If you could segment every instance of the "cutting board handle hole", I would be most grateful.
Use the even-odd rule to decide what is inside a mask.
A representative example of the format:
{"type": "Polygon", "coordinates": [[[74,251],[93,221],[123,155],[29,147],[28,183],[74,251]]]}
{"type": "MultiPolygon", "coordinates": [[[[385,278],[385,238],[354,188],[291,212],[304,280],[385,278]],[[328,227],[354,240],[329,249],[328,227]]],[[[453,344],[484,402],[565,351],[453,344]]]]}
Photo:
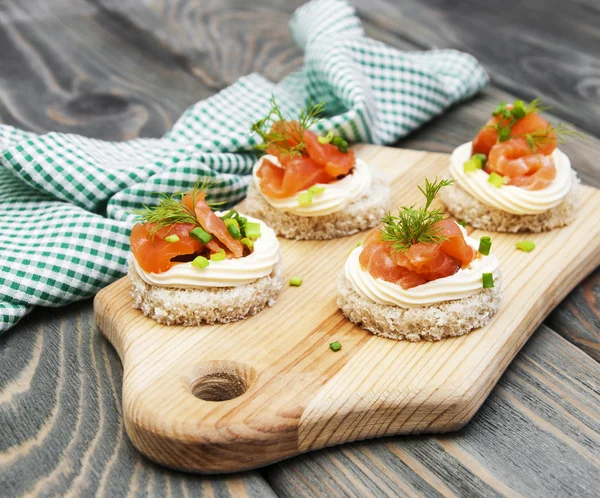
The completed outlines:
{"type": "Polygon", "coordinates": [[[191,390],[193,395],[201,400],[215,402],[220,402],[234,399],[242,395],[248,390],[255,380],[257,376],[256,371],[251,367],[242,363],[231,361],[213,361],[200,364],[197,368],[193,379],[191,383],[191,390]]]}

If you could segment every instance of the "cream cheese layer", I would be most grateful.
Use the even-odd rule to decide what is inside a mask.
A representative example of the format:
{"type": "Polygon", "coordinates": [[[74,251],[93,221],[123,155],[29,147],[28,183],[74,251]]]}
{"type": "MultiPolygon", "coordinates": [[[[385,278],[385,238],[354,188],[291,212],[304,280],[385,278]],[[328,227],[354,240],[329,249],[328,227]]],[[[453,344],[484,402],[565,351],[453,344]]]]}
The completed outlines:
{"type": "MultiPolygon", "coordinates": [[[[248,284],[271,274],[274,267],[279,261],[279,243],[273,230],[260,220],[251,217],[247,217],[249,221],[259,223],[261,228],[261,236],[255,241],[253,252],[249,255],[241,258],[218,261],[211,261],[207,267],[203,268],[192,266],[191,262],[177,264],[167,271],[160,273],[149,273],[143,270],[134,259],[135,269],[143,280],[150,285],[157,286],[177,288],[235,287],[248,284]]],[[[225,213],[216,213],[220,215],[225,213]]]]}
{"type": "MultiPolygon", "coordinates": [[[[435,280],[409,289],[404,289],[399,285],[372,276],[369,272],[362,269],[359,260],[363,247],[361,246],[354,249],[346,261],[344,269],[345,275],[352,287],[359,295],[376,303],[384,305],[391,305],[406,308],[422,307],[445,301],[461,299],[474,294],[482,290],[482,273],[492,273],[496,281],[499,274],[499,262],[496,256],[491,253],[487,256],[480,255],[472,261],[468,267],[460,270],[453,275],[435,280]]],[[[466,242],[477,251],[480,241],[467,236],[463,229],[466,242]]]]}
{"type": "Polygon", "coordinates": [[[340,180],[326,184],[317,184],[318,187],[324,187],[323,193],[312,195],[312,203],[305,205],[300,205],[299,196],[308,190],[303,190],[289,197],[281,199],[276,199],[265,195],[260,188],[260,178],[256,175],[263,162],[266,158],[275,165],[281,166],[276,156],[264,155],[255,165],[253,169],[253,177],[255,185],[269,204],[276,209],[299,216],[312,217],[328,215],[342,210],[351,202],[359,198],[370,190],[372,177],[369,167],[365,162],[358,158],[352,172],[340,180]]]}
{"type": "Polygon", "coordinates": [[[481,202],[487,205],[509,213],[520,215],[529,215],[542,213],[560,204],[571,188],[572,180],[571,164],[568,157],[559,149],[555,149],[551,156],[556,167],[556,177],[552,183],[542,190],[526,190],[517,186],[503,185],[499,189],[488,182],[489,175],[481,169],[470,173],[464,173],[464,164],[471,156],[472,142],[468,142],[456,148],[451,156],[449,169],[451,178],[457,180],[458,186],[481,202]]]}

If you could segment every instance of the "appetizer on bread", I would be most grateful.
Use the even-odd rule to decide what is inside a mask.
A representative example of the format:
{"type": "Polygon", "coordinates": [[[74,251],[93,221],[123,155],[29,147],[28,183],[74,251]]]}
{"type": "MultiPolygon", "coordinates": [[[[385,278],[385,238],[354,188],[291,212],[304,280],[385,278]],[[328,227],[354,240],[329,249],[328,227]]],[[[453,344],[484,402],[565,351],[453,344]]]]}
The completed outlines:
{"type": "Polygon", "coordinates": [[[447,337],[463,335],[486,324],[498,309],[501,297],[501,283],[498,259],[490,252],[491,242],[487,236],[478,241],[468,236],[463,228],[454,221],[446,218],[440,210],[431,208],[431,204],[440,189],[451,186],[452,180],[436,181],[432,183],[426,181],[425,188],[418,187],[427,200],[423,208],[402,207],[396,216],[388,214],[382,219],[382,228],[373,231],[362,244],[351,252],[338,279],[338,305],[349,320],[377,335],[398,340],[437,340],[447,337]]]}
{"type": "Polygon", "coordinates": [[[389,186],[365,162],[358,158],[343,138],[330,132],[322,137],[308,129],[318,122],[324,103],[304,108],[297,120],[286,120],[273,97],[271,101],[272,107],[267,117],[253,124],[252,129],[263,141],[256,147],[265,153],[253,167],[253,180],[248,189],[246,208],[248,213],[265,220],[278,234],[291,239],[304,239],[319,240],[343,237],[375,226],[389,205],[389,186]]]}
{"type": "Polygon", "coordinates": [[[562,124],[555,128],[539,114],[542,109],[537,99],[528,104],[520,100],[511,105],[501,104],[492,112],[492,117],[479,132],[473,141],[459,146],[451,156],[449,174],[457,182],[440,194],[449,212],[476,228],[505,232],[542,232],[567,225],[572,221],[579,203],[578,194],[579,181],[571,166],[569,159],[557,146],[562,137],[575,133],[562,124]]]}
{"type": "Polygon", "coordinates": [[[133,286],[134,307],[139,308],[144,314],[160,323],[171,325],[198,325],[203,323],[228,322],[236,321],[257,313],[267,306],[273,306],[282,284],[282,261],[278,242],[273,230],[260,220],[242,215],[236,211],[214,212],[206,198],[207,182],[184,195],[163,196],[158,206],[138,212],[141,221],[133,227],[130,238],[132,254],[128,273],[133,286]]]}

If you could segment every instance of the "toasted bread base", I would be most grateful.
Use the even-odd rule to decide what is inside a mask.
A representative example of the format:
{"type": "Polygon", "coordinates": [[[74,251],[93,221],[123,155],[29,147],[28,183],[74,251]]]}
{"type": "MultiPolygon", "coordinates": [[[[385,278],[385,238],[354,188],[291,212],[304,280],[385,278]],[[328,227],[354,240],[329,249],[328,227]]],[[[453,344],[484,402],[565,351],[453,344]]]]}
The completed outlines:
{"type": "Polygon", "coordinates": [[[338,279],[338,306],[350,321],[376,335],[392,339],[416,342],[423,340],[434,341],[449,337],[461,336],[485,325],[498,310],[502,296],[501,279],[497,277],[494,288],[482,290],[468,297],[451,301],[446,301],[427,306],[412,308],[405,308],[388,305],[381,305],[363,297],[356,293],[342,270],[338,279]]]}
{"type": "Polygon", "coordinates": [[[338,212],[323,216],[313,217],[299,216],[283,211],[277,210],[268,203],[252,181],[248,188],[245,211],[249,215],[261,219],[279,235],[289,239],[302,240],[326,240],[338,238],[364,231],[377,225],[390,206],[390,191],[388,183],[378,175],[374,175],[370,191],[338,212]]]}
{"type": "Polygon", "coordinates": [[[237,321],[259,312],[267,306],[273,306],[282,286],[282,259],[280,254],[279,261],[270,275],[259,279],[252,283],[236,287],[220,288],[216,287],[201,289],[181,289],[149,285],[139,275],[134,265],[130,263],[128,275],[132,283],[132,295],[134,299],[134,308],[140,309],[144,315],[162,324],[173,325],[195,326],[203,324],[226,323],[237,321]]]}
{"type": "Polygon", "coordinates": [[[558,206],[542,213],[533,215],[520,215],[509,213],[482,203],[464,190],[456,183],[440,191],[440,196],[447,209],[454,217],[463,221],[473,227],[485,230],[510,233],[525,232],[543,232],[568,225],[574,220],[576,212],[581,202],[579,196],[580,182],[574,171],[572,187],[563,200],[558,206]]]}

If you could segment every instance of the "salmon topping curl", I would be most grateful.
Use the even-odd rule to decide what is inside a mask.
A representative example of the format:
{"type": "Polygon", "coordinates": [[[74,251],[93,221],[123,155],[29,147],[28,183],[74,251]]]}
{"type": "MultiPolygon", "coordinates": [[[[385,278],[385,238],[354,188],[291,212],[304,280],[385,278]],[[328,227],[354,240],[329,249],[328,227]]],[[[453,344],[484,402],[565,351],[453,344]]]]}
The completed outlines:
{"type": "Polygon", "coordinates": [[[539,114],[543,109],[538,99],[527,104],[520,100],[511,105],[501,104],[494,110],[490,119],[473,140],[472,154],[482,155],[486,157],[484,170],[488,173],[494,172],[506,178],[506,183],[529,190],[538,190],[548,187],[556,178],[556,168],[551,156],[557,146],[559,133],[563,136],[577,133],[562,124],[555,128],[539,114]]]}
{"type": "Polygon", "coordinates": [[[290,197],[317,184],[327,184],[338,180],[351,172],[357,161],[353,150],[349,150],[347,141],[330,133],[323,138],[308,129],[318,122],[324,107],[322,103],[302,109],[298,120],[286,120],[273,97],[269,115],[253,124],[251,129],[261,137],[264,142],[254,147],[268,154],[277,157],[279,164],[264,158],[257,174],[260,179],[260,189],[266,196],[278,199],[290,197]]]}
{"type": "Polygon", "coordinates": [[[477,255],[477,251],[467,244],[462,231],[454,221],[444,218],[444,214],[438,209],[430,209],[430,205],[440,189],[451,184],[448,180],[436,181],[431,184],[427,179],[425,189],[418,187],[426,198],[425,208],[404,207],[400,209],[398,216],[386,215],[383,220],[383,228],[373,231],[364,242],[359,261],[362,269],[369,272],[373,278],[380,278],[408,289],[432,281],[449,276],[468,266],[477,255]]]}
{"type": "Polygon", "coordinates": [[[239,258],[250,253],[252,244],[244,245],[239,239],[245,236],[244,219],[234,211],[236,218],[236,238],[230,232],[224,220],[215,214],[206,200],[206,192],[210,186],[207,181],[201,185],[197,184],[189,194],[164,195],[158,206],[137,211],[142,223],[134,225],[130,237],[131,249],[137,263],[147,273],[162,273],[181,263],[192,261],[199,256],[209,257],[213,254],[224,252],[226,258],[239,258]]]}

